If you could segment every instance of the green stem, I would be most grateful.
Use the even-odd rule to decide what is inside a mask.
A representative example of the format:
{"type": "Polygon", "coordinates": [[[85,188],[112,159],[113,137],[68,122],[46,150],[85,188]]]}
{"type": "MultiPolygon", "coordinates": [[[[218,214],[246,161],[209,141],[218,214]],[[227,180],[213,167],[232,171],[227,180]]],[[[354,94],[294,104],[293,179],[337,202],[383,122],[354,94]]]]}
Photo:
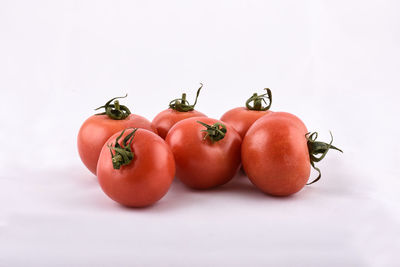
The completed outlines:
{"type": "Polygon", "coordinates": [[[132,144],[135,133],[137,130],[137,128],[131,128],[134,130],[130,133],[123,139],[122,144],[119,144],[119,140],[123,135],[126,129],[123,130],[120,135],[116,138],[114,146],[113,144],[109,144],[106,146],[110,149],[111,158],[114,170],[115,169],[120,169],[122,165],[127,165],[132,161],[134,157],[134,153],[133,153],[131,144],[132,144]]]}
{"type": "Polygon", "coordinates": [[[263,111],[269,110],[271,106],[272,102],[272,93],[270,89],[268,88],[264,88],[267,92],[263,94],[259,95],[256,93],[253,94],[246,102],[246,108],[250,110],[263,111]],[[263,107],[262,105],[263,101],[267,106],[263,107]],[[253,105],[250,105],[251,102],[253,102],[253,105]],[[268,99],[268,104],[267,102],[265,99],[268,99]]]}
{"type": "Polygon", "coordinates": [[[197,91],[195,101],[193,105],[189,105],[191,104],[186,100],[186,93],[184,93],[182,94],[182,98],[178,98],[171,101],[170,100],[169,107],[170,108],[180,112],[186,112],[194,110],[195,106],[197,103],[198,97],[203,86],[203,85],[204,84],[200,83],[201,86],[200,87],[197,91]]]}
{"type": "Polygon", "coordinates": [[[184,104],[187,102],[186,97],[187,96],[185,92],[184,94],[183,92],[182,97],[181,103],[184,104]]]}
{"type": "Polygon", "coordinates": [[[115,109],[119,111],[120,111],[120,105],[118,100],[115,100],[114,103],[115,109]]]}
{"type": "Polygon", "coordinates": [[[307,140],[307,144],[309,152],[311,166],[318,172],[318,176],[311,182],[306,185],[310,185],[318,181],[321,177],[321,173],[320,169],[315,166],[315,163],[321,161],[326,155],[330,149],[338,150],[339,151],[343,153],[344,152],[340,149],[332,145],[333,140],[333,136],[331,132],[330,131],[331,139],[330,143],[326,143],[318,141],[316,141],[318,135],[317,131],[312,133],[307,133],[305,136],[307,140]],[[320,155],[319,157],[316,155],[320,155]]]}
{"type": "Polygon", "coordinates": [[[128,117],[131,113],[129,109],[125,106],[124,105],[120,105],[119,101],[115,99],[123,98],[127,97],[127,93],[125,96],[121,97],[116,97],[111,99],[104,105],[95,109],[96,110],[98,110],[104,108],[105,110],[104,112],[95,114],[96,115],[106,115],[110,118],[116,120],[122,120],[128,117]],[[114,101],[114,104],[111,104],[112,101],[114,101]]]}
{"type": "Polygon", "coordinates": [[[213,124],[214,125],[209,125],[200,121],[198,121],[196,122],[202,125],[207,128],[205,130],[201,130],[201,132],[205,132],[206,133],[203,139],[204,140],[208,137],[212,142],[213,143],[218,141],[224,138],[226,134],[227,130],[225,125],[221,123],[218,122],[213,124]]]}

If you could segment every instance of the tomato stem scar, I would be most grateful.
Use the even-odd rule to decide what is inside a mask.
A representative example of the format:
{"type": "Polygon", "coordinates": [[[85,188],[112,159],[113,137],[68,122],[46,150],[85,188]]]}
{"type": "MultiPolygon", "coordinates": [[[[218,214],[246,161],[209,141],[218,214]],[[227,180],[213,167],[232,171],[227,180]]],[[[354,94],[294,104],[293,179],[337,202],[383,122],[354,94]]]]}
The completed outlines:
{"type": "Polygon", "coordinates": [[[110,118],[116,120],[122,120],[128,117],[131,113],[129,109],[125,106],[124,105],[120,105],[119,101],[115,99],[123,98],[127,97],[128,94],[124,95],[126,96],[120,97],[116,97],[111,99],[104,105],[95,109],[96,110],[98,110],[104,108],[105,110],[104,112],[95,114],[96,115],[106,115],[110,118]],[[110,104],[113,100],[115,104],[110,104]]]}
{"type": "Polygon", "coordinates": [[[264,88],[267,92],[263,94],[259,95],[256,93],[253,94],[246,102],[246,108],[250,110],[263,111],[269,110],[271,106],[272,102],[272,93],[270,89],[268,88],[264,88]],[[267,106],[263,107],[262,105],[263,101],[267,106]],[[266,100],[265,100],[267,97],[268,101],[268,104],[266,100]],[[250,105],[251,102],[253,102],[253,105],[250,105]]]}
{"type": "Polygon", "coordinates": [[[169,109],[170,108],[180,112],[186,112],[194,110],[195,106],[197,103],[198,97],[203,86],[203,85],[204,84],[200,83],[201,86],[200,87],[197,91],[195,101],[193,105],[189,105],[191,104],[186,100],[186,93],[183,93],[181,98],[173,99],[175,100],[170,101],[169,105],[169,109]]]}

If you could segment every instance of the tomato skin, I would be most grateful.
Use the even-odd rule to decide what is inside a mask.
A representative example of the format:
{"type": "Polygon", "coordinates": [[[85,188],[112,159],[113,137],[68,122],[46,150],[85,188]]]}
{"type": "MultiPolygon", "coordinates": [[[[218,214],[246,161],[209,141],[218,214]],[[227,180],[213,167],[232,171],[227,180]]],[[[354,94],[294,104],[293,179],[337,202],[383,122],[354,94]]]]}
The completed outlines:
{"type": "Polygon", "coordinates": [[[171,128],[174,125],[178,122],[185,119],[193,117],[207,117],[206,115],[198,111],[194,110],[186,112],[181,112],[170,108],[163,111],[156,115],[152,122],[152,127],[156,129],[158,133],[158,135],[164,139],[166,138],[168,132],[171,128]]]}
{"type": "Polygon", "coordinates": [[[269,110],[261,111],[247,109],[246,107],[239,107],[230,110],[223,114],[220,120],[224,122],[229,123],[240,135],[243,138],[251,125],[257,120],[263,116],[266,115],[273,113],[269,110]]]}
{"type": "Polygon", "coordinates": [[[280,196],[287,196],[295,193],[302,189],[309,179],[310,173],[310,161],[306,137],[307,130],[303,122],[299,118],[289,113],[279,112],[275,112],[259,119],[250,127],[242,143],[242,161],[243,167],[247,175],[251,182],[264,192],[271,195],[280,196]]]}
{"type": "Polygon", "coordinates": [[[209,189],[226,183],[231,180],[236,173],[240,166],[240,155],[241,137],[232,127],[226,124],[227,132],[224,138],[213,143],[208,138],[204,140],[205,133],[200,131],[206,128],[196,121],[200,121],[210,125],[220,121],[215,119],[203,117],[205,118],[189,118],[181,121],[175,124],[168,133],[166,140],[174,155],[176,166],[176,176],[186,185],[195,189],[209,189]]]}
{"type": "MultiPolygon", "coordinates": [[[[163,197],[167,192],[174,178],[175,172],[175,164],[173,155],[170,149],[163,139],[154,133],[144,129],[138,129],[134,136],[132,144],[132,150],[134,154],[133,160],[127,165],[121,166],[120,170],[113,168],[110,152],[106,144],[115,143],[115,139],[120,135],[121,131],[111,136],[103,147],[101,151],[97,168],[98,181],[103,191],[113,200],[123,205],[133,207],[144,207],[153,204],[163,197]]],[[[120,141],[131,131],[126,130],[120,141]]]]}
{"type": "Polygon", "coordinates": [[[119,131],[129,127],[142,128],[156,132],[156,130],[152,128],[150,121],[143,117],[135,114],[130,114],[126,119],[120,120],[115,120],[110,118],[106,115],[94,115],[90,117],[84,122],[79,131],[77,141],[79,154],[82,161],[91,172],[96,175],[96,169],[99,156],[103,146],[110,136],[119,131]]]}

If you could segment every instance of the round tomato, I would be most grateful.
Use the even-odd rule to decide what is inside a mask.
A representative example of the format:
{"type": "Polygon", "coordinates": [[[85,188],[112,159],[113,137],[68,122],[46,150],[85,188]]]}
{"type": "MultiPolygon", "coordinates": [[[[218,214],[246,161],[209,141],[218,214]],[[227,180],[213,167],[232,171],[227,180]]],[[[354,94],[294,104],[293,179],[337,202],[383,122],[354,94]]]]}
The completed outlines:
{"type": "Polygon", "coordinates": [[[204,85],[202,83],[197,92],[195,101],[193,105],[190,105],[186,98],[186,94],[184,93],[182,94],[182,98],[172,100],[169,104],[169,108],[163,111],[156,115],[152,122],[152,126],[156,129],[158,134],[164,139],[169,131],[173,125],[182,120],[193,117],[205,117],[207,116],[198,111],[194,110],[200,91],[204,85]]]}
{"type": "Polygon", "coordinates": [[[175,164],[173,155],[170,149],[163,139],[151,131],[136,128],[121,131],[111,136],[103,147],[101,151],[97,168],[97,174],[99,183],[103,191],[113,200],[123,205],[134,207],[142,207],[150,205],[156,202],[166,194],[173,180],[175,172],[175,164]]]}
{"type": "Polygon", "coordinates": [[[240,107],[232,109],[223,114],[221,121],[229,123],[241,136],[243,138],[249,128],[256,120],[265,115],[273,113],[269,109],[272,103],[272,96],[271,91],[268,87],[264,89],[267,90],[267,93],[260,95],[254,93],[246,102],[246,107],[240,107]],[[264,101],[265,105],[267,102],[264,98],[268,98],[268,105],[264,107],[262,104],[264,101]],[[251,101],[253,104],[251,105],[251,101]]]}
{"type": "Polygon", "coordinates": [[[240,155],[241,137],[231,126],[225,125],[220,121],[215,119],[202,117],[200,118],[191,118],[180,121],[173,126],[166,137],[166,141],[170,147],[174,155],[177,170],[176,175],[183,183],[192,188],[199,189],[206,189],[218,186],[226,183],[233,178],[240,166],[240,155]]]}
{"type": "Polygon", "coordinates": [[[90,171],[94,174],[96,174],[97,163],[102,147],[109,137],[115,133],[121,130],[129,127],[142,128],[154,131],[156,130],[152,128],[150,121],[143,117],[135,114],[131,114],[127,107],[119,104],[117,97],[110,100],[103,106],[97,109],[105,108],[105,112],[91,116],[84,122],[79,131],[77,141],[78,149],[81,160],[90,171]],[[110,103],[114,100],[114,104],[110,103]]]}
{"type": "Polygon", "coordinates": [[[316,141],[317,133],[308,134],[304,123],[297,117],[291,114],[282,112],[276,112],[268,116],[263,117],[256,121],[249,129],[243,141],[241,154],[243,167],[251,182],[264,192],[276,196],[285,196],[293,194],[299,191],[306,185],[310,175],[310,166],[314,167],[319,173],[318,177],[310,184],[316,182],[320,177],[320,170],[315,167],[315,162],[322,160],[330,148],[342,151],[332,145],[332,140],[330,144],[316,141]]]}

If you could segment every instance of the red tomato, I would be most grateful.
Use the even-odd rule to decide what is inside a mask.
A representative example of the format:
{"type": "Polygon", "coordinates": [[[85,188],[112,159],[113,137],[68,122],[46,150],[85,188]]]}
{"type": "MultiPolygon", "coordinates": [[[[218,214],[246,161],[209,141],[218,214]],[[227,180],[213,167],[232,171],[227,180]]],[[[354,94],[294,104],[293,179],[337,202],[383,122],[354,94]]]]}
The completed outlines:
{"type": "Polygon", "coordinates": [[[102,147],[109,137],[120,130],[131,127],[148,129],[155,132],[151,125],[151,122],[145,118],[135,114],[131,114],[129,110],[124,105],[119,105],[118,100],[115,101],[114,104],[110,104],[115,98],[110,100],[107,104],[103,106],[107,111],[101,114],[91,116],[84,122],[79,131],[77,141],[79,154],[82,161],[89,170],[94,174],[96,174],[97,163],[102,147]],[[115,108],[119,108],[119,111],[115,108]]]}
{"type": "MultiPolygon", "coordinates": [[[[329,144],[316,141],[316,133],[308,134],[303,122],[298,118],[292,114],[281,112],[276,112],[268,116],[263,117],[256,121],[249,129],[242,143],[242,163],[245,171],[251,182],[264,192],[276,196],[285,196],[293,194],[302,189],[307,182],[310,175],[310,163],[319,173],[319,169],[315,167],[314,163],[319,161],[325,156],[329,149],[341,150],[329,144]],[[321,154],[320,158],[315,156],[321,154]]],[[[319,179],[319,175],[312,183],[319,179]]]]}
{"type": "Polygon", "coordinates": [[[172,109],[168,109],[161,112],[153,119],[152,123],[152,127],[154,127],[157,131],[160,137],[165,138],[166,137],[168,132],[171,128],[174,125],[178,122],[185,119],[193,117],[207,117],[204,114],[195,110],[186,112],[180,112],[172,109]]]}
{"type": "Polygon", "coordinates": [[[246,101],[246,107],[240,107],[232,109],[228,111],[221,117],[221,121],[229,123],[241,136],[243,138],[249,128],[256,120],[265,115],[273,113],[269,109],[272,103],[272,96],[271,91],[268,87],[264,89],[267,90],[267,93],[260,95],[255,94],[246,101]],[[262,102],[268,103],[265,100],[265,98],[269,98],[268,106],[264,107],[262,106],[262,102]],[[253,105],[249,104],[253,101],[253,105]]]}
{"type": "Polygon", "coordinates": [[[103,191],[113,200],[123,205],[134,207],[141,207],[150,205],[156,202],[166,194],[173,180],[175,172],[175,164],[173,155],[170,149],[163,139],[152,132],[142,129],[128,129],[114,134],[108,140],[102,149],[97,167],[98,180],[103,191]]]}
{"type": "Polygon", "coordinates": [[[195,101],[193,105],[190,105],[186,98],[186,93],[182,94],[182,98],[172,100],[169,105],[169,109],[163,111],[156,115],[152,122],[152,126],[156,129],[158,134],[164,139],[169,131],[173,125],[182,120],[193,117],[205,117],[207,116],[198,111],[194,110],[200,91],[203,85],[202,83],[197,92],[195,101]]]}
{"type": "Polygon", "coordinates": [[[173,126],[166,137],[166,141],[170,147],[174,155],[177,170],[176,175],[183,183],[190,187],[197,189],[206,189],[218,186],[226,183],[233,178],[240,166],[240,155],[241,137],[231,126],[222,124],[220,120],[202,117],[200,118],[191,118],[183,120],[173,126]]]}

